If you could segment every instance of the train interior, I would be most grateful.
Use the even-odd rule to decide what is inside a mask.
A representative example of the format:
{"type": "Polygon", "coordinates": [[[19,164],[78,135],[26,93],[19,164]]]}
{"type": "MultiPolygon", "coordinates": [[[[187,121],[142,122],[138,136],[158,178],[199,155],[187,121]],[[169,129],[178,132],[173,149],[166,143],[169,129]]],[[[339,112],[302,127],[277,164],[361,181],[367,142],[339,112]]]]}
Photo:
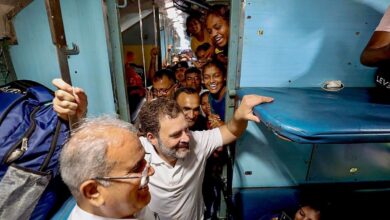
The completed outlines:
{"type": "Polygon", "coordinates": [[[321,208],[322,219],[387,219],[390,194],[390,103],[388,95],[375,91],[375,68],[363,66],[360,62],[360,55],[386,10],[390,5],[390,0],[264,0],[260,1],[176,0],[137,0],[61,0],[54,1],[46,0],[0,0],[0,7],[2,11],[0,69],[0,85],[19,79],[34,80],[54,90],[52,79],[61,77],[70,81],[73,85],[84,89],[88,95],[88,116],[117,113],[122,120],[133,121],[124,80],[124,64],[130,51],[134,54],[133,63],[145,75],[151,61],[150,52],[153,47],[159,46],[158,69],[162,66],[170,44],[174,53],[189,49],[189,39],[185,32],[185,20],[189,12],[195,10],[205,13],[210,5],[223,4],[230,7],[230,31],[227,78],[227,94],[226,119],[232,117],[234,108],[245,94],[256,94],[274,97],[274,104],[257,106],[253,113],[261,118],[261,123],[249,122],[246,132],[234,145],[229,147],[229,158],[221,179],[224,185],[217,219],[258,219],[267,220],[276,213],[285,213],[285,219],[293,219],[294,212],[307,202],[312,203],[321,208]],[[331,82],[339,85],[336,89],[326,89],[331,82]]]}

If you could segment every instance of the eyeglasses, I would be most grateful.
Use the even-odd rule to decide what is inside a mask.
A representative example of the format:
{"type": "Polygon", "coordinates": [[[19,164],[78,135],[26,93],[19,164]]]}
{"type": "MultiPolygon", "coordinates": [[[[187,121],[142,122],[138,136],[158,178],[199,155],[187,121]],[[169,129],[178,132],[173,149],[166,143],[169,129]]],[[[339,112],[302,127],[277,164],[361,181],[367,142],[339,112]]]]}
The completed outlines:
{"type": "Polygon", "coordinates": [[[154,89],[156,88],[152,87],[152,93],[155,95],[160,94],[164,94],[164,95],[168,93],[169,91],[175,84],[172,84],[169,88],[163,89],[164,88],[158,89],[154,89]]]}
{"type": "Polygon", "coordinates": [[[141,186],[145,185],[145,184],[149,181],[146,181],[148,177],[148,172],[150,167],[151,159],[151,154],[149,153],[145,153],[145,155],[144,159],[146,162],[142,172],[140,173],[130,173],[124,176],[112,177],[105,176],[103,177],[96,177],[93,179],[98,180],[104,180],[109,181],[118,180],[129,179],[133,179],[142,178],[141,181],[141,186]],[[146,183],[142,183],[145,182],[147,182],[146,183]]]}

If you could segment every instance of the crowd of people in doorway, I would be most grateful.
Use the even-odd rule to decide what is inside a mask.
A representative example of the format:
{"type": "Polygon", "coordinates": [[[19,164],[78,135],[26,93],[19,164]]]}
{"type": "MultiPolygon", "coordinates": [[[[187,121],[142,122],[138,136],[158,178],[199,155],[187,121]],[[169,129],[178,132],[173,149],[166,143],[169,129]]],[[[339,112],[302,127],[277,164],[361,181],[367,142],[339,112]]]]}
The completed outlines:
{"type": "MultiPolygon", "coordinates": [[[[225,125],[226,90],[229,32],[229,11],[227,5],[215,5],[205,14],[195,11],[189,14],[186,20],[187,33],[190,38],[191,50],[179,55],[174,54],[169,62],[165,57],[162,69],[156,70],[156,57],[160,54],[157,47],[150,49],[150,63],[147,74],[137,74],[132,64],[132,53],[128,54],[125,69],[128,95],[131,112],[136,112],[143,104],[162,97],[175,100],[182,110],[191,131],[199,131],[217,128],[225,125]],[[142,87],[145,81],[147,88],[142,87]],[[191,59],[194,54],[196,59],[191,59]]],[[[205,219],[215,219],[219,208],[222,186],[220,178],[223,166],[227,160],[226,150],[220,145],[208,160],[203,185],[203,195],[206,206],[205,219]]],[[[172,47],[168,46],[167,56],[172,51],[172,47]]]]}
{"type": "MultiPolygon", "coordinates": [[[[229,29],[229,13],[228,6],[222,5],[214,5],[207,13],[206,15],[196,11],[192,12],[187,18],[186,22],[187,32],[190,38],[191,44],[191,50],[184,52],[178,56],[177,54],[172,56],[170,62],[165,58],[163,62],[162,69],[156,70],[156,57],[160,54],[157,48],[152,48],[150,52],[150,64],[146,74],[135,72],[136,65],[133,64],[134,56],[134,52],[128,52],[125,66],[127,90],[130,106],[130,111],[134,112],[143,98],[149,101],[161,96],[173,98],[174,91],[180,88],[193,88],[200,94],[208,89],[210,109],[212,114],[207,115],[201,111],[202,116],[209,120],[209,124],[216,124],[217,119],[224,121],[227,59],[228,53],[229,29]]],[[[171,45],[168,45],[167,56],[173,50],[171,45]]]]}

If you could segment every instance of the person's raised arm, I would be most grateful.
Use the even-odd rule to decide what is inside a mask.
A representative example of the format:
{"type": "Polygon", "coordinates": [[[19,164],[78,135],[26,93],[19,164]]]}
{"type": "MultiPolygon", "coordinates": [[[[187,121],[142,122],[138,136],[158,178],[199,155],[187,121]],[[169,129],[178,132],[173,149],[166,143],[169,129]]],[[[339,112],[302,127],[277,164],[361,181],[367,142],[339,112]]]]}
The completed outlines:
{"type": "Polygon", "coordinates": [[[152,82],[154,75],[156,71],[156,58],[158,54],[158,49],[157,47],[153,47],[150,52],[150,63],[147,77],[150,81],[151,82],[152,82]]]}
{"type": "Polygon", "coordinates": [[[162,63],[163,68],[167,68],[170,64],[169,58],[171,53],[172,47],[172,46],[170,43],[167,48],[167,53],[166,51],[165,56],[162,63]]]}
{"type": "Polygon", "coordinates": [[[236,140],[245,130],[247,126],[248,121],[260,122],[259,118],[253,114],[253,108],[257,105],[264,103],[268,103],[273,101],[273,98],[255,95],[245,95],[242,99],[241,103],[235,112],[232,119],[224,125],[220,127],[220,129],[224,145],[228,144],[236,140]]]}
{"type": "Polygon", "coordinates": [[[376,67],[384,65],[389,65],[390,59],[390,32],[380,31],[375,31],[372,36],[367,45],[363,51],[361,55],[360,62],[364,65],[372,67],[376,67]]]}
{"type": "Polygon", "coordinates": [[[69,120],[70,118],[72,122],[77,122],[86,115],[88,102],[87,100],[87,96],[81,88],[73,87],[65,82],[61,79],[54,79],[51,83],[59,89],[55,93],[55,97],[53,100],[53,107],[58,116],[64,120],[69,120]]]}

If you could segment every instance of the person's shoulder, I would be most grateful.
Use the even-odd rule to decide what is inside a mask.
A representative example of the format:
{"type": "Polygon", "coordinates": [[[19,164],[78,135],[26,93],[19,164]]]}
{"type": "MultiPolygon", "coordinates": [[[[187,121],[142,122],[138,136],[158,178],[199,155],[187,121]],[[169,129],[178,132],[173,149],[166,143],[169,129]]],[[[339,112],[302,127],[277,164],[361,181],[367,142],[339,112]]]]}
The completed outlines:
{"type": "Polygon", "coordinates": [[[213,136],[219,133],[220,133],[220,129],[218,128],[215,128],[206,130],[200,130],[190,131],[195,140],[203,137],[209,136],[213,136]]]}

